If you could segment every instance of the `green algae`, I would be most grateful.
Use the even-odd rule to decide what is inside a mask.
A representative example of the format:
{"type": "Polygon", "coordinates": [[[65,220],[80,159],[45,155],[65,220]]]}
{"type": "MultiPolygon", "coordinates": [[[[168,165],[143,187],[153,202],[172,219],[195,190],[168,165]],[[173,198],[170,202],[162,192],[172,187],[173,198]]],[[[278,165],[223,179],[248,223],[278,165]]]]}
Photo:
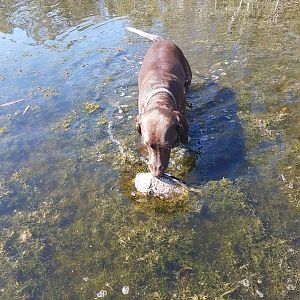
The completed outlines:
{"type": "Polygon", "coordinates": [[[11,180],[14,181],[20,181],[22,178],[22,173],[20,172],[16,172],[12,175],[11,180]]]}
{"type": "Polygon", "coordinates": [[[65,118],[57,124],[54,128],[55,129],[61,128],[65,130],[69,130],[72,124],[76,121],[77,117],[77,114],[74,110],[71,114],[67,114],[65,118]]]}
{"type": "Polygon", "coordinates": [[[6,134],[8,132],[6,127],[0,127],[0,133],[2,134],[6,134]]]}
{"type": "Polygon", "coordinates": [[[85,103],[84,106],[84,110],[89,113],[92,113],[100,109],[100,105],[97,103],[85,103]]]}
{"type": "MultiPolygon", "coordinates": [[[[270,14],[287,13],[286,23],[294,20],[294,29],[297,24],[297,10],[292,14],[286,3],[279,3],[280,10],[275,10],[277,1],[268,1],[261,12],[255,9],[260,3],[244,1],[241,9],[231,26],[231,34],[243,42],[242,29],[246,29],[244,21],[258,17],[259,33],[267,28],[268,34],[275,42],[266,42],[268,38],[262,39],[257,53],[252,54],[255,48],[244,48],[253,56],[247,56],[247,64],[243,65],[241,57],[238,68],[229,58],[228,78],[238,78],[236,83],[223,78],[222,84],[232,86],[240,92],[238,112],[246,138],[248,169],[236,179],[228,178],[204,182],[201,196],[192,193],[169,201],[148,198],[141,201],[130,194],[134,191],[133,180],[137,172],[147,171],[147,166],[139,151],[139,138],[128,120],[115,119],[109,114],[98,119],[82,110],[81,103],[58,116],[58,130],[46,131],[48,122],[43,128],[42,134],[48,137],[31,146],[32,141],[20,141],[19,130],[30,137],[36,132],[26,131],[26,123],[22,123],[22,113],[11,112],[2,118],[10,131],[1,144],[0,203],[0,299],[94,299],[101,290],[105,291],[108,299],[254,299],[262,296],[267,299],[299,299],[299,151],[299,105],[286,95],[300,93],[292,82],[298,77],[291,70],[285,78],[277,75],[281,72],[287,72],[285,68],[274,68],[273,64],[261,61],[260,53],[268,53],[267,48],[279,49],[278,33],[270,34],[271,27],[283,29],[281,23],[266,23],[270,14]],[[122,291],[123,286],[129,286],[129,294],[125,296],[122,291]],[[248,69],[254,76],[242,78],[248,69]],[[112,126],[113,140],[108,133],[108,126],[112,126]],[[79,112],[75,116],[71,109],[75,109],[79,112]]],[[[138,24],[152,24],[152,15],[158,16],[159,10],[154,3],[147,4],[138,2],[134,13],[131,1],[120,3],[109,3],[108,7],[111,12],[130,13],[138,24]]],[[[188,177],[199,157],[179,148],[173,150],[168,172],[184,179],[188,177]]],[[[238,6],[233,2],[216,1],[209,18],[220,20],[227,14],[229,21],[238,6]]],[[[216,49],[208,64],[218,64],[223,58],[216,49]]],[[[175,21],[168,12],[164,18],[166,27],[175,21]]],[[[38,124],[38,114],[52,107],[41,106],[35,117],[34,125],[38,124]]],[[[247,43],[253,44],[250,26],[245,34],[247,43]]],[[[194,92],[206,87],[204,83],[195,84],[194,92]]],[[[120,79],[114,76],[112,81],[107,79],[107,84],[113,84],[120,79]]],[[[185,4],[185,13],[189,14],[191,3],[185,4]]],[[[75,17],[80,19],[80,9],[74,9],[75,17]]],[[[208,37],[203,46],[212,44],[208,37]]],[[[196,66],[199,55],[192,59],[196,66]]],[[[174,11],[178,8],[170,5],[169,9],[174,11]]],[[[49,92],[37,90],[38,95],[49,92]]],[[[131,106],[128,113],[136,113],[131,106]]],[[[70,12],[62,7],[67,16],[70,12]]],[[[111,85],[107,94],[111,96],[111,85]]],[[[218,34],[214,28],[214,36],[218,34]]]]}
{"type": "Polygon", "coordinates": [[[113,81],[113,77],[111,76],[107,76],[105,79],[105,81],[109,82],[113,81]]]}
{"type": "Polygon", "coordinates": [[[36,92],[41,94],[46,98],[56,96],[58,95],[58,91],[53,89],[53,88],[50,87],[46,88],[39,86],[35,89],[38,91],[36,92]]]}
{"type": "Polygon", "coordinates": [[[68,297],[95,297],[95,292],[103,289],[107,291],[111,298],[119,298],[123,286],[129,285],[132,297],[150,298],[154,297],[165,299],[173,297],[183,299],[194,296],[200,299],[220,297],[225,294],[245,296],[249,293],[255,295],[257,290],[275,298],[279,296],[284,298],[290,293],[286,288],[285,281],[291,280],[295,285],[296,279],[293,265],[296,258],[296,251],[291,249],[291,241],[278,237],[266,238],[264,225],[257,213],[253,215],[253,209],[244,193],[233,183],[226,184],[211,182],[205,189],[205,195],[202,199],[208,212],[206,218],[199,211],[191,215],[189,210],[177,210],[176,214],[166,216],[165,211],[161,210],[152,216],[140,215],[140,210],[135,210],[116,199],[99,197],[88,181],[86,186],[90,191],[84,204],[80,199],[81,188],[76,189],[66,200],[45,201],[33,212],[18,213],[6,226],[16,224],[5,231],[6,241],[1,247],[7,258],[5,266],[10,268],[5,271],[7,285],[14,277],[14,270],[22,269],[18,276],[18,285],[22,285],[25,289],[6,289],[2,295],[23,295],[39,297],[40,293],[47,293],[49,298],[63,295],[51,288],[51,281],[43,279],[43,268],[54,268],[56,275],[63,279],[61,283],[68,291],[68,297]],[[249,288],[243,285],[243,279],[249,280],[249,288]],[[38,269],[36,264],[41,258],[43,262],[38,269]],[[171,290],[167,287],[172,277],[171,290]],[[34,230],[30,224],[38,224],[34,230]],[[274,265],[274,254],[278,264],[274,265]],[[81,218],[88,212],[88,218],[81,218]],[[35,282],[31,281],[32,276],[36,278],[35,282]],[[64,240],[63,246],[58,240],[64,240]],[[190,228],[189,223],[195,224],[190,228]],[[57,233],[58,225],[61,229],[57,233]]]}
{"type": "Polygon", "coordinates": [[[96,123],[96,124],[100,126],[107,125],[109,122],[108,118],[102,116],[102,117],[97,120],[96,123]]]}

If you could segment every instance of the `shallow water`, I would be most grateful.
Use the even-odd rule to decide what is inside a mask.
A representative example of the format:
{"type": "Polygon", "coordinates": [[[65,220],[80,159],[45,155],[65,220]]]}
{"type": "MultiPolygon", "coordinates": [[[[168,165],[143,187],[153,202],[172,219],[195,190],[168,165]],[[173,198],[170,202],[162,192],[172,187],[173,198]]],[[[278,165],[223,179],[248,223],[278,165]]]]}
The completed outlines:
{"type": "Polygon", "coordinates": [[[69,1],[10,1],[0,4],[0,105],[17,100],[23,100],[0,108],[0,299],[11,299],[165,299],[299,299],[299,140],[300,126],[299,105],[300,9],[296,0],[282,1],[149,1],[89,1],[69,1]],[[202,194],[192,193],[187,197],[166,200],[141,198],[134,193],[134,178],[137,173],[147,171],[146,161],[140,150],[139,137],[135,130],[134,119],[137,112],[137,73],[150,42],[125,30],[125,26],[131,26],[172,39],[181,47],[192,67],[193,79],[188,95],[188,118],[190,129],[190,142],[186,147],[173,150],[168,172],[183,179],[192,187],[201,188],[202,194]]]}

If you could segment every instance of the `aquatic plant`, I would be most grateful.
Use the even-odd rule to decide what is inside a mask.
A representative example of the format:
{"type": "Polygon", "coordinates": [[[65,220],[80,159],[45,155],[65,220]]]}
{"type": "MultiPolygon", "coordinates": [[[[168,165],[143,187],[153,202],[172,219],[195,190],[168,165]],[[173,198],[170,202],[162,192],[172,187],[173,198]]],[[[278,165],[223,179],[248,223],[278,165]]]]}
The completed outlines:
{"type": "Polygon", "coordinates": [[[97,103],[85,103],[84,106],[84,110],[89,113],[92,113],[99,109],[100,109],[100,105],[97,103]]]}
{"type": "Polygon", "coordinates": [[[3,32],[0,49],[1,68],[1,101],[14,104],[0,108],[0,299],[92,299],[103,297],[110,299],[299,299],[299,200],[300,196],[299,151],[299,72],[297,67],[299,10],[294,1],[224,1],[151,2],[107,1],[103,15],[111,15],[104,23],[94,2],[68,2],[68,8],[61,2],[46,7],[37,0],[33,11],[27,2],[22,4],[29,13],[19,25],[18,5],[5,4],[0,14],[0,27],[3,32]],[[129,21],[175,40],[182,46],[193,68],[194,83],[190,92],[188,115],[191,127],[199,140],[188,149],[178,148],[172,151],[169,172],[201,188],[202,194],[192,192],[182,197],[163,199],[136,196],[133,181],[136,173],[147,171],[147,163],[140,150],[139,137],[134,128],[137,91],[136,74],[142,56],[149,44],[124,36],[125,23],[129,21]],[[129,20],[112,16],[129,15],[129,20]],[[232,151],[241,140],[239,151],[232,151]]]}

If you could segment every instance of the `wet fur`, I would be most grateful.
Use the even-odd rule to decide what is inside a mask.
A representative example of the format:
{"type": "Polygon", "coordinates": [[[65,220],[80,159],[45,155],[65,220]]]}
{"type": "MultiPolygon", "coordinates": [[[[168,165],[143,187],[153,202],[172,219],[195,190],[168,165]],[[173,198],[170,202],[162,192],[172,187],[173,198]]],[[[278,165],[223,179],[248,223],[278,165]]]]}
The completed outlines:
{"type": "Polygon", "coordinates": [[[164,174],[168,166],[171,149],[179,144],[179,142],[186,144],[188,141],[188,124],[185,119],[184,115],[186,107],[186,101],[185,92],[191,81],[192,75],[190,67],[180,48],[170,41],[145,33],[140,34],[141,31],[133,29],[132,31],[153,40],[153,44],[146,53],[138,76],[139,94],[138,104],[139,108],[139,114],[136,118],[136,127],[141,136],[142,144],[147,148],[149,157],[149,168],[153,176],[160,178],[164,174]],[[166,93],[159,93],[147,100],[149,94],[160,88],[168,89],[174,97],[176,102],[166,93]]]}

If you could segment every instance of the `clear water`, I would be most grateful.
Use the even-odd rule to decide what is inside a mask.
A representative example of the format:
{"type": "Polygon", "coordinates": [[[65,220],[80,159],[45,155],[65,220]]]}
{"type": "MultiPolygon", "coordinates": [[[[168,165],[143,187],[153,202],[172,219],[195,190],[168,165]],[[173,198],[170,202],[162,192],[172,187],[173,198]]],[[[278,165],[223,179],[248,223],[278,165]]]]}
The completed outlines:
{"type": "Polygon", "coordinates": [[[6,299],[171,299],[299,299],[299,149],[300,126],[299,105],[300,9],[298,1],[149,1],[88,1],[8,1],[0,4],[0,105],[21,100],[8,106],[0,106],[0,299],[6,299]],[[181,48],[192,66],[193,80],[188,96],[188,119],[190,127],[190,142],[185,149],[174,149],[168,171],[203,191],[180,199],[147,199],[135,195],[133,182],[136,172],[148,170],[133,123],[137,112],[137,74],[150,42],[125,30],[131,26],[174,40],[181,48]]]}

